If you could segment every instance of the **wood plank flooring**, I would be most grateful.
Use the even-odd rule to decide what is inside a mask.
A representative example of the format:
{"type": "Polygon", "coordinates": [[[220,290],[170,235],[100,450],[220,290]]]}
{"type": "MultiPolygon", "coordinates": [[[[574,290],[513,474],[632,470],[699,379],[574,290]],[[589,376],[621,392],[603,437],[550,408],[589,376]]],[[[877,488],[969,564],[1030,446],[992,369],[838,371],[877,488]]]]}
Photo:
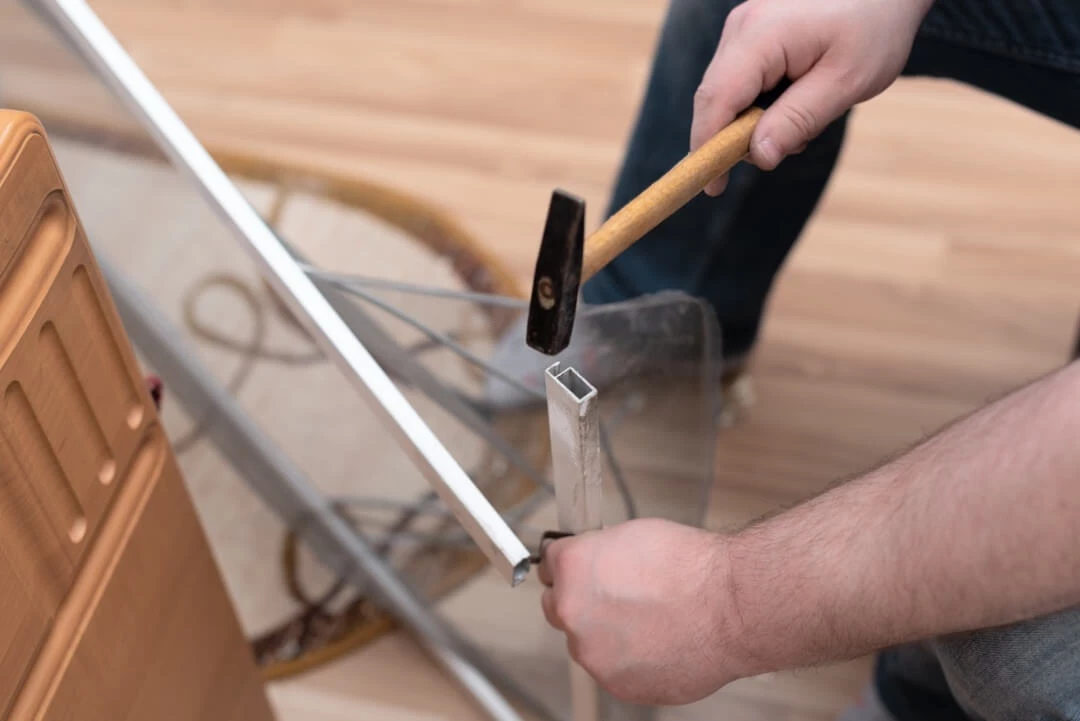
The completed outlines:
{"type": "MultiPolygon", "coordinates": [[[[1080,178],[1080,134],[994,98],[948,83],[904,80],[857,112],[842,162],[814,221],[779,279],[754,369],[757,403],[746,421],[722,434],[709,524],[724,528],[804,497],[1066,360],[1080,311],[1080,226],[1074,192],[1080,178]]],[[[204,141],[353,173],[408,190],[441,205],[501,256],[526,283],[550,192],[557,185],[573,188],[596,209],[604,206],[636,110],[664,4],[659,0],[94,0],[94,7],[204,141]]],[[[407,720],[477,717],[462,696],[406,638],[394,635],[325,670],[273,686],[282,718],[327,721],[372,717],[407,720]]],[[[743,681],[694,708],[674,710],[664,718],[831,719],[862,684],[867,666],[860,663],[743,681]]],[[[483,618],[507,598],[495,580],[484,578],[445,604],[455,619],[483,618]]],[[[487,640],[509,656],[526,657],[541,647],[558,652],[558,640],[540,630],[508,641],[510,618],[489,628],[487,640]]],[[[238,532],[222,542],[243,543],[238,532]]],[[[518,602],[513,613],[532,613],[518,602]]]]}

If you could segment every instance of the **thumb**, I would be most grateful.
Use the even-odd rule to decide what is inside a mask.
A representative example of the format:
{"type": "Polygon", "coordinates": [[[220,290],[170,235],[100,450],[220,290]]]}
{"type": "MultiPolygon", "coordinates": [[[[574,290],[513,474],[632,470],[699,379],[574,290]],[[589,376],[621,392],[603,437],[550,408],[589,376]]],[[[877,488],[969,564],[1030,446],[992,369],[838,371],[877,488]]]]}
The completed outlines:
{"type": "Polygon", "coordinates": [[[791,85],[766,111],[758,123],[751,141],[750,160],[763,170],[773,170],[788,156],[797,153],[855,103],[847,94],[837,93],[838,82],[835,73],[818,65],[791,85]]]}

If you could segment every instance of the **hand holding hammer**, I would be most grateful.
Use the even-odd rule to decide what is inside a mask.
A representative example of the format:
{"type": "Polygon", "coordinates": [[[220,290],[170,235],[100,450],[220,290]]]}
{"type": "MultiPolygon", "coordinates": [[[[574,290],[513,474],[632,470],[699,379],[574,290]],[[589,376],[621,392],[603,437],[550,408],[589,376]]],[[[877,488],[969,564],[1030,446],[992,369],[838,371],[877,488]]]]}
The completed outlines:
{"type": "Polygon", "coordinates": [[[711,181],[729,171],[748,155],[753,133],[764,111],[791,84],[785,81],[760,97],[755,104],[612,216],[585,241],[584,234],[585,202],[559,189],[553,192],[535,271],[526,335],[527,345],[543,353],[555,356],[568,346],[572,333],[580,287],[616,257],[700,193],[711,181]]]}

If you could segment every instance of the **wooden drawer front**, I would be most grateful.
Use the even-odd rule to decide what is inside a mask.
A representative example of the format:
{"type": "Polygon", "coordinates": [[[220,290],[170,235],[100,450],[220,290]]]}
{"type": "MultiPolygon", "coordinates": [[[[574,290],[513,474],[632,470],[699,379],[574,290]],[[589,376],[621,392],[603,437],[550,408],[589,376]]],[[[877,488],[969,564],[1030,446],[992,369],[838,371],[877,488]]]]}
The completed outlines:
{"type": "Polygon", "coordinates": [[[0,718],[4,718],[18,688],[28,671],[27,660],[35,657],[45,637],[50,621],[49,614],[32,592],[21,584],[15,571],[15,565],[8,557],[4,549],[0,548],[0,628],[0,694],[0,718]]]}
{"type": "MultiPolygon", "coordinates": [[[[116,478],[122,474],[141,435],[149,401],[127,369],[121,345],[109,326],[105,302],[95,286],[85,243],[73,243],[55,274],[48,278],[49,288],[35,302],[38,311],[27,320],[0,365],[0,431],[16,473],[29,484],[74,567],[85,552],[117,487],[116,478]]],[[[26,300],[5,293],[16,284],[10,277],[0,280],[0,308],[26,300]]],[[[11,337],[0,321],[0,339],[11,337]]]]}
{"type": "Polygon", "coordinates": [[[114,510],[89,554],[80,580],[70,595],[11,715],[12,721],[189,721],[234,718],[243,704],[243,717],[249,721],[269,721],[272,717],[265,695],[237,692],[259,686],[258,673],[190,500],[162,433],[155,427],[138,453],[114,510]]]}
{"type": "Polygon", "coordinates": [[[69,592],[153,415],[148,394],[141,384],[134,359],[39,124],[29,115],[0,111],[0,596],[0,716],[8,709],[58,610],[69,592]]]}
{"type": "Polygon", "coordinates": [[[270,721],[272,717],[258,672],[117,315],[39,124],[29,115],[0,111],[0,720],[183,721],[202,719],[270,721]]]}
{"type": "Polygon", "coordinates": [[[40,125],[29,114],[0,110],[0,611],[0,719],[11,703],[73,583],[152,416],[150,398],[140,380],[134,358],[40,125]]]}

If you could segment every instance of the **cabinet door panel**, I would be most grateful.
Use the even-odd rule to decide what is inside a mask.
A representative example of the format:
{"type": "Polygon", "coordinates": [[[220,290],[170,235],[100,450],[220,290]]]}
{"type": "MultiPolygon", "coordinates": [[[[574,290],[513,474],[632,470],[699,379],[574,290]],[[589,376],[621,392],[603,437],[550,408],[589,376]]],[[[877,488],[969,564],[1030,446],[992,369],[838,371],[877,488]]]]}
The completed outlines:
{"type": "Polygon", "coordinates": [[[244,718],[250,721],[268,721],[272,718],[258,672],[110,296],[40,124],[29,114],[0,110],[0,720],[171,721],[244,718]]]}
{"type": "MultiPolygon", "coordinates": [[[[242,697],[236,692],[257,680],[257,670],[179,474],[163,438],[156,434],[137,456],[117,510],[126,509],[126,494],[146,484],[151,486],[129,530],[114,529],[111,523],[102,531],[101,543],[109,545],[114,535],[123,536],[116,561],[97,593],[77,587],[73,594],[91,593],[96,599],[87,610],[85,626],[73,640],[70,661],[56,670],[54,686],[43,700],[39,717],[44,721],[82,721],[86,719],[176,721],[227,718],[236,713],[236,705],[245,699],[244,716],[253,721],[268,721],[272,716],[264,695],[242,697]]],[[[89,559],[87,569],[96,568],[95,559],[89,559]]]]}

